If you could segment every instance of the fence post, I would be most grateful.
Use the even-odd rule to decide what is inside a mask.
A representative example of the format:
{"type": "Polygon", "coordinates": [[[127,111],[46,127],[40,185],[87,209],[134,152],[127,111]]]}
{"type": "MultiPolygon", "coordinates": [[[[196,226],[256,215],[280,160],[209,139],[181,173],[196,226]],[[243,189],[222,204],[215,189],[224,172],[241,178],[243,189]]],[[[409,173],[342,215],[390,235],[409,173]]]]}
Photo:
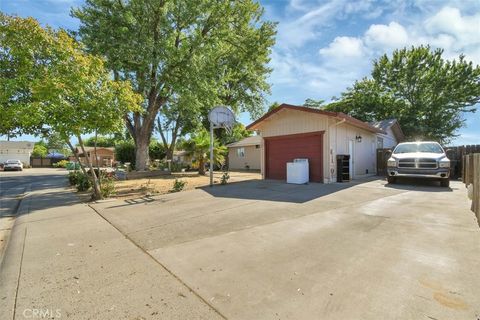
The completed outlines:
{"type": "Polygon", "coordinates": [[[473,186],[472,211],[474,212],[477,218],[477,221],[480,227],[480,153],[477,153],[472,155],[473,171],[473,182],[472,180],[473,186]]]}
{"type": "Polygon", "coordinates": [[[467,155],[464,155],[465,166],[464,167],[464,181],[466,188],[471,183],[469,179],[470,175],[470,155],[466,154],[467,155]]]}

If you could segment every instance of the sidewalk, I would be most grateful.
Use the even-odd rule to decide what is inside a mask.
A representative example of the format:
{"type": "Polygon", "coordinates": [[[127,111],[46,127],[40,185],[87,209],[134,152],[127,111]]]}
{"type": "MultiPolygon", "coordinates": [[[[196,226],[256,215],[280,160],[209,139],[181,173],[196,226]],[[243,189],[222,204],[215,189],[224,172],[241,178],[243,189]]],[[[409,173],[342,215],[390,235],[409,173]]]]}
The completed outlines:
{"type": "Polygon", "coordinates": [[[101,217],[86,204],[79,203],[75,195],[62,188],[44,190],[28,195],[19,208],[20,215],[16,220],[0,271],[0,313],[3,319],[47,318],[76,319],[221,319],[222,317],[178,279],[101,217]]]}

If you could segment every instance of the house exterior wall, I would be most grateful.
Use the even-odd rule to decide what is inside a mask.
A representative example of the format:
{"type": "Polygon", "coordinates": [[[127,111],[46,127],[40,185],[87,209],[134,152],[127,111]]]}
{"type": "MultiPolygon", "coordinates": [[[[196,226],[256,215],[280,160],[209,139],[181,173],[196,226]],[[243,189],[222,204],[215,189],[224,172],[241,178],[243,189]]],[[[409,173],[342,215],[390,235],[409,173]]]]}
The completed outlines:
{"type": "Polygon", "coordinates": [[[242,170],[246,169],[246,165],[248,165],[250,169],[255,170],[259,170],[260,168],[262,148],[258,148],[254,145],[249,146],[239,147],[228,147],[228,164],[230,170],[242,170]],[[244,148],[245,153],[245,157],[238,157],[237,152],[238,148],[244,148]]]}
{"type": "MultiPolygon", "coordinates": [[[[97,150],[97,154],[98,164],[95,157],[95,153],[92,149],[92,151],[87,151],[87,154],[93,166],[97,166],[97,165],[101,167],[104,166],[108,166],[108,167],[112,166],[112,165],[115,160],[114,156],[114,152],[110,150],[98,148],[97,150]]],[[[81,156],[83,157],[80,157],[80,161],[85,164],[85,157],[81,156]]]]}
{"type": "MultiPolygon", "coordinates": [[[[353,164],[353,179],[376,173],[376,134],[356,127],[334,118],[323,115],[285,109],[271,116],[260,128],[260,134],[263,138],[284,135],[321,131],[325,131],[323,145],[323,161],[324,183],[336,182],[336,154],[349,154],[349,141],[352,141],[353,147],[352,166],[353,164]],[[356,142],[356,136],[362,136],[362,142],[356,142]]],[[[262,177],[265,178],[265,166],[264,143],[262,140],[261,165],[262,177]]]]}
{"type": "Polygon", "coordinates": [[[386,130],[386,134],[377,134],[377,138],[378,137],[383,139],[383,148],[391,148],[395,147],[398,143],[397,139],[396,139],[394,134],[391,128],[389,128],[386,130]]]}
{"type": "MultiPolygon", "coordinates": [[[[336,125],[335,123],[330,126],[330,148],[329,152],[333,159],[334,164],[333,168],[334,170],[333,175],[330,169],[330,182],[336,181],[336,155],[343,154],[350,154],[349,146],[350,140],[353,147],[352,163],[353,169],[353,179],[359,178],[376,173],[376,134],[370,132],[344,123],[336,125]],[[361,142],[356,141],[357,135],[362,137],[361,142]]],[[[330,164],[332,161],[330,158],[330,164]]]]}
{"type": "Polygon", "coordinates": [[[34,144],[33,142],[13,141],[0,141],[0,164],[10,159],[15,160],[19,160],[25,164],[30,164],[30,159],[34,144]]]}

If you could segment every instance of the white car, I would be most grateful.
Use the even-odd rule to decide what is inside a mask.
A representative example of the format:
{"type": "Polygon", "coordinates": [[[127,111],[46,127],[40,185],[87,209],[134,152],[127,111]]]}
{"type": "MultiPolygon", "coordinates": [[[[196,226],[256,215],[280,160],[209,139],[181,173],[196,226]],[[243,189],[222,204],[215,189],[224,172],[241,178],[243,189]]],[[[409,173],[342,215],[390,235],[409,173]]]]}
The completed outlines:
{"type": "Polygon", "coordinates": [[[23,170],[23,165],[21,161],[19,160],[7,160],[4,164],[4,171],[12,170],[21,171],[23,170]]]}

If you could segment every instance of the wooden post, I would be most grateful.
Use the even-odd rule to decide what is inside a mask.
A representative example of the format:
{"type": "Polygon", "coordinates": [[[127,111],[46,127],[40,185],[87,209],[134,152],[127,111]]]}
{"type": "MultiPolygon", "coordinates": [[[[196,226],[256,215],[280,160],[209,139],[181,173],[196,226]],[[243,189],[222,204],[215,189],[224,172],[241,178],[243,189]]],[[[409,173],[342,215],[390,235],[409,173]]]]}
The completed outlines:
{"type": "Polygon", "coordinates": [[[470,159],[468,154],[467,154],[465,155],[464,156],[464,164],[465,162],[464,169],[464,177],[463,181],[466,187],[468,187],[469,183],[469,165],[470,159]]]}
{"type": "Polygon", "coordinates": [[[477,153],[472,155],[473,163],[473,178],[472,176],[473,182],[473,193],[472,206],[472,210],[475,214],[477,218],[477,222],[478,222],[480,227],[480,153],[477,153]]]}

